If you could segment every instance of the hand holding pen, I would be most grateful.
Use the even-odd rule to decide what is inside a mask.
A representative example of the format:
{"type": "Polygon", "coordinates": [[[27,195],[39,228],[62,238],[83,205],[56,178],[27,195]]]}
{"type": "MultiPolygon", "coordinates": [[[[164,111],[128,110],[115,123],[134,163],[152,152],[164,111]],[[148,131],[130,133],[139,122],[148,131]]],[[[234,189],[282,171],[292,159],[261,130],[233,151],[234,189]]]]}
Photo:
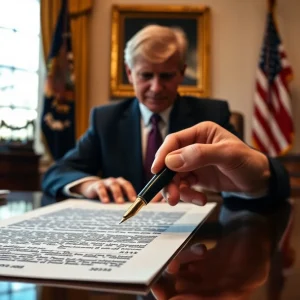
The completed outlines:
{"type": "MultiPolygon", "coordinates": [[[[205,193],[193,189],[193,186],[198,185],[205,189],[219,192],[223,191],[236,192],[243,192],[250,196],[266,195],[268,193],[270,177],[270,168],[268,158],[263,154],[253,149],[248,146],[238,138],[217,124],[212,122],[202,122],[190,128],[168,135],[158,151],[152,166],[152,172],[158,175],[155,180],[159,183],[153,185],[148,183],[146,191],[151,196],[159,191],[159,188],[163,188],[163,194],[170,205],[176,205],[181,200],[199,205],[204,205],[207,201],[205,193]],[[160,180],[159,173],[167,166],[166,172],[172,174],[166,181],[162,175],[160,180]],[[173,177],[177,172],[177,176],[173,177]]],[[[148,197],[146,201],[141,202],[138,197],[135,203],[141,203],[135,205],[133,210],[134,214],[150,201],[148,197]]],[[[127,219],[125,213],[123,221],[127,219]]]]}
{"type": "Polygon", "coordinates": [[[180,199],[184,201],[200,205],[204,205],[207,201],[205,193],[193,189],[193,186],[197,185],[204,189],[219,192],[234,192],[243,193],[251,197],[259,197],[267,195],[269,191],[270,171],[269,160],[265,155],[258,151],[251,148],[234,135],[215,123],[211,122],[202,122],[190,128],[168,135],[156,154],[152,167],[152,172],[156,173],[164,166],[178,173],[173,180],[163,189],[163,194],[170,205],[176,205],[180,199]]]}

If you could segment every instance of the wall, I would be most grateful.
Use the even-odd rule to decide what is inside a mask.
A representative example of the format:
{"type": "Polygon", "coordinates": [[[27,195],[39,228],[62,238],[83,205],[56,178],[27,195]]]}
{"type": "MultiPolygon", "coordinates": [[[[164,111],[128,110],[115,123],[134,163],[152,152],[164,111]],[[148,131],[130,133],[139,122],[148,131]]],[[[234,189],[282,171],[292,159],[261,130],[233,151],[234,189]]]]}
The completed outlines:
{"type": "MultiPolygon", "coordinates": [[[[180,4],[189,5],[205,4],[211,8],[211,97],[225,99],[229,101],[231,109],[243,112],[245,116],[245,136],[248,143],[251,139],[251,122],[255,76],[256,67],[258,62],[266,18],[266,0],[177,0],[163,0],[164,4],[180,4]]],[[[150,0],[136,1],[121,0],[117,1],[107,0],[96,0],[94,4],[91,22],[90,66],[89,107],[109,102],[110,44],[111,4],[159,4],[163,2],[150,0]]],[[[296,140],[292,152],[300,152],[300,104],[297,103],[300,99],[300,55],[297,55],[300,47],[299,31],[300,27],[300,0],[277,0],[277,19],[281,35],[287,52],[288,58],[293,67],[295,75],[291,86],[292,102],[296,131],[296,140]]]]}

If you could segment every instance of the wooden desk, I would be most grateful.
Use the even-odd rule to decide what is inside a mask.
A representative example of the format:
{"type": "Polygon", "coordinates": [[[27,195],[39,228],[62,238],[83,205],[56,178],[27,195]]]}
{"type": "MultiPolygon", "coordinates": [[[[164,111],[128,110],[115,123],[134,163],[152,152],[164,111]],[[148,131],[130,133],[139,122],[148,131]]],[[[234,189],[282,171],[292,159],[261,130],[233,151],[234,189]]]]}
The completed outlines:
{"type": "MultiPolygon", "coordinates": [[[[197,282],[198,289],[209,274],[213,280],[211,285],[214,291],[223,281],[225,288],[228,281],[229,287],[228,292],[235,292],[238,296],[240,285],[234,285],[237,280],[242,286],[244,281],[255,280],[252,284],[242,288],[241,291],[250,291],[251,295],[246,299],[257,300],[273,300],[278,299],[285,300],[300,299],[299,277],[300,271],[300,266],[297,262],[297,257],[300,253],[299,235],[300,229],[300,220],[297,205],[299,201],[295,201],[294,205],[279,210],[276,214],[263,216],[254,213],[253,219],[246,218],[245,211],[238,217],[238,212],[231,212],[228,216],[232,223],[227,228],[221,235],[217,232],[209,240],[203,237],[205,226],[200,227],[199,234],[189,243],[204,242],[208,248],[215,247],[198,261],[201,275],[201,267],[205,268],[204,261],[210,258],[210,262],[203,271],[204,276],[199,278],[199,283],[196,275],[188,279],[197,282]],[[261,250],[270,245],[274,246],[271,256],[267,255],[267,261],[262,260],[261,250]],[[270,242],[277,240],[279,236],[285,236],[284,241],[280,247],[270,242]],[[270,269],[265,268],[262,273],[256,272],[262,267],[262,262],[266,266],[270,265],[270,269]],[[287,269],[289,269],[289,273],[284,273],[287,269]],[[243,223],[237,223],[240,219],[243,223]],[[256,222],[257,217],[260,221],[256,222]]],[[[65,287],[41,285],[18,282],[18,284],[1,280],[2,291],[0,297],[34,300],[50,300],[54,299],[63,300],[79,300],[83,299],[92,300],[135,300],[154,299],[138,297],[133,295],[113,294],[88,289],[82,290],[77,287],[75,281],[73,286],[65,287]]],[[[8,195],[6,200],[0,201],[0,219],[16,216],[44,205],[55,203],[55,199],[48,197],[39,192],[32,193],[28,192],[13,192],[8,195]]],[[[236,296],[229,299],[242,299],[236,296]]],[[[199,294],[195,293],[199,300],[201,288],[199,294]]]]}
{"type": "Polygon", "coordinates": [[[299,197],[300,195],[300,154],[290,154],[283,156],[277,158],[284,164],[284,165],[289,173],[290,176],[291,192],[292,197],[299,197]]]}
{"type": "Polygon", "coordinates": [[[0,151],[0,189],[20,190],[27,191],[40,190],[39,160],[40,156],[30,151],[0,151]]]}

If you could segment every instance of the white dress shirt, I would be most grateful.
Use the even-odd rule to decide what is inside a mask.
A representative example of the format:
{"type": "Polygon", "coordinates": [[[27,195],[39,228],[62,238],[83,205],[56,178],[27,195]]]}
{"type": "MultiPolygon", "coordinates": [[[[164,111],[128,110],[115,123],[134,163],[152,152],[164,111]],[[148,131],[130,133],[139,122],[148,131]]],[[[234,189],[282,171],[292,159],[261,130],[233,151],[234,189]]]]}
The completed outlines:
{"type": "MultiPolygon", "coordinates": [[[[139,103],[140,110],[141,114],[141,135],[142,147],[143,161],[145,158],[147,145],[148,135],[152,127],[150,120],[152,115],[153,115],[153,112],[149,110],[146,106],[141,103],[139,103]]],[[[160,113],[159,114],[161,118],[161,120],[159,124],[159,129],[163,140],[164,140],[168,132],[169,123],[169,119],[170,113],[172,109],[172,106],[160,113]]]]}
{"type": "MultiPolygon", "coordinates": [[[[144,104],[140,103],[139,102],[139,106],[141,115],[141,132],[142,150],[143,160],[145,159],[147,143],[148,134],[152,127],[150,120],[151,116],[152,116],[153,112],[148,109],[144,104]]],[[[166,136],[168,132],[169,122],[170,113],[172,109],[172,105],[158,115],[162,118],[159,124],[159,128],[163,141],[166,136]]],[[[91,180],[99,179],[101,177],[93,176],[88,176],[72,182],[66,185],[63,189],[63,193],[68,196],[77,197],[82,197],[82,195],[75,193],[71,192],[70,189],[75,186],[83,182],[91,180]]]]}

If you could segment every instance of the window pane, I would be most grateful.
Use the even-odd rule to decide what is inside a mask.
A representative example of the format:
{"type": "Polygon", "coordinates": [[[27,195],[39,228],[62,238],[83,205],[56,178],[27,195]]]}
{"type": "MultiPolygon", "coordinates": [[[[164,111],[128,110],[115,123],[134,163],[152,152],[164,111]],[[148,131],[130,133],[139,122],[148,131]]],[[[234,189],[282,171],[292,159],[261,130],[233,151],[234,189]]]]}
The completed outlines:
{"type": "Polygon", "coordinates": [[[14,75],[14,91],[12,100],[12,104],[23,107],[28,108],[36,109],[37,107],[38,95],[38,75],[35,73],[31,73],[19,71],[16,71],[14,75]]]}
{"type": "Polygon", "coordinates": [[[5,122],[8,126],[12,126],[13,125],[17,127],[20,127],[25,126],[28,121],[36,120],[37,114],[36,110],[31,109],[11,108],[7,107],[5,108],[1,108],[0,111],[0,120],[5,122]]]}
{"type": "Polygon", "coordinates": [[[32,124],[28,125],[28,121],[36,120],[37,116],[37,110],[27,109],[29,110],[17,108],[15,109],[7,107],[8,108],[0,108],[0,122],[4,120],[5,126],[0,126],[0,141],[2,137],[6,140],[32,140],[34,137],[34,125],[32,124]],[[21,129],[15,130],[11,130],[10,126],[17,127],[21,129]],[[24,129],[19,127],[25,127],[24,129]]]}
{"type": "Polygon", "coordinates": [[[39,57],[39,37],[26,34],[22,33],[0,28],[0,65],[9,66],[13,66],[17,68],[26,69],[34,71],[37,71],[38,67],[39,57]]]}
{"type": "Polygon", "coordinates": [[[37,73],[33,73],[22,71],[14,71],[10,69],[0,68],[0,100],[1,98],[0,106],[20,106],[24,108],[29,108],[36,109],[37,105],[38,93],[38,77],[37,73]]]}
{"type": "Polygon", "coordinates": [[[13,72],[11,69],[5,68],[1,68],[0,66],[0,100],[1,98],[0,106],[7,106],[11,104],[10,101],[10,99],[8,95],[11,93],[11,89],[14,87],[13,84],[13,72]]]}
{"type": "Polygon", "coordinates": [[[40,8],[39,1],[35,0],[0,0],[0,27],[10,28],[31,33],[31,34],[38,35],[40,31],[40,11],[39,13],[40,8]]]}
{"type": "Polygon", "coordinates": [[[34,126],[33,121],[37,120],[38,89],[38,85],[40,42],[40,4],[39,0],[0,0],[0,102],[0,141],[4,139],[5,141],[14,140],[32,140],[34,133],[34,126]]]}

